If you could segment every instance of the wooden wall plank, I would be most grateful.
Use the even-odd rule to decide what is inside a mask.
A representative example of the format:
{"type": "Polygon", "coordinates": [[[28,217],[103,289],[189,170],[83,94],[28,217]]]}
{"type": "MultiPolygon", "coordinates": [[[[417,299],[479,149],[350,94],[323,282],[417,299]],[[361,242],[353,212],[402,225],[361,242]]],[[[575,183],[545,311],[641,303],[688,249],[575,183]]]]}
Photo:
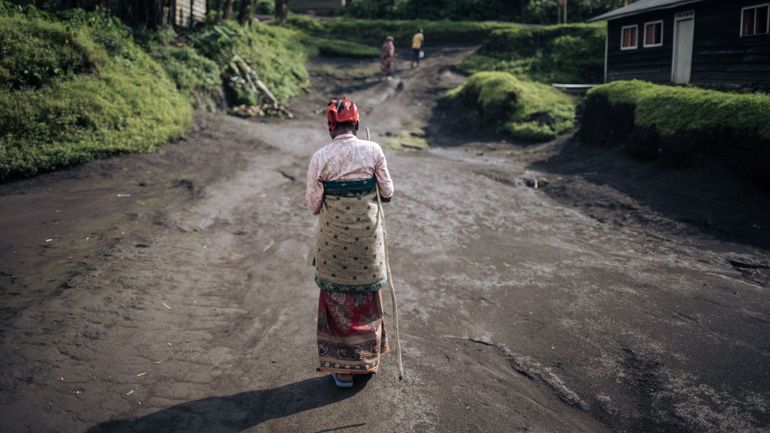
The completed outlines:
{"type": "Polygon", "coordinates": [[[673,57],[674,17],[676,13],[688,10],[695,10],[695,30],[693,51],[692,82],[696,84],[740,84],[770,86],[770,35],[761,35],[749,37],[740,37],[740,23],[742,7],[758,4],[758,0],[745,0],[725,1],[714,0],[663,11],[655,11],[608,22],[608,44],[607,75],[609,80],[637,78],[658,82],[670,82],[673,57]],[[655,48],[642,48],[644,22],[664,20],[663,46],[655,48]],[[620,51],[621,27],[635,24],[639,26],[639,48],[635,50],[620,51]]]}

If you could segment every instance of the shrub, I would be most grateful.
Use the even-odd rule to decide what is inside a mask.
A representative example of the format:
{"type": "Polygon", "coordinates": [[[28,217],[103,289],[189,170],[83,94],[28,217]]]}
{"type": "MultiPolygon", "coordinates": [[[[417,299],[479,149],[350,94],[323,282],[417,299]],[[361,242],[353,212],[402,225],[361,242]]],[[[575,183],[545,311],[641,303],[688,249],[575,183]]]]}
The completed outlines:
{"type": "Polygon", "coordinates": [[[317,37],[307,37],[307,44],[316,48],[321,55],[331,57],[369,58],[379,57],[380,53],[378,49],[374,47],[344,40],[335,40],[317,37]]]}
{"type": "Polygon", "coordinates": [[[261,0],[257,2],[255,10],[257,14],[267,15],[271,15],[274,13],[275,7],[274,9],[275,4],[273,0],[261,0]]]}
{"type": "Polygon", "coordinates": [[[9,89],[19,89],[27,87],[40,87],[59,77],[74,74],[96,72],[106,61],[106,54],[103,48],[98,46],[81,32],[74,32],[63,26],[40,19],[29,19],[20,15],[0,17],[0,86],[9,89]]]}
{"type": "MultiPolygon", "coordinates": [[[[417,19],[486,20],[496,20],[536,22],[541,23],[557,21],[557,9],[555,0],[397,0],[354,0],[347,2],[344,13],[361,18],[417,19]]],[[[570,2],[570,18],[578,22],[598,15],[623,5],[623,0],[581,0],[570,2]]]]}
{"type": "Polygon", "coordinates": [[[220,66],[220,72],[225,72],[233,56],[237,53],[250,65],[277,98],[283,102],[307,90],[309,84],[307,71],[304,65],[313,49],[304,43],[304,35],[298,31],[278,26],[260,23],[249,26],[243,26],[231,21],[209,26],[193,36],[193,47],[220,66]]]}
{"type": "Polygon", "coordinates": [[[0,89],[0,180],[29,175],[109,155],[133,151],[151,151],[158,145],[181,135],[189,126],[191,119],[191,105],[177,90],[162,68],[133,43],[125,28],[109,20],[95,20],[55,22],[38,13],[22,14],[15,13],[0,17],[0,34],[28,35],[22,39],[14,39],[15,47],[5,52],[2,61],[7,71],[36,70],[38,75],[32,80],[26,79],[0,89]],[[76,66],[57,73],[56,66],[67,59],[74,59],[76,66]]]}
{"type": "Polygon", "coordinates": [[[200,54],[193,48],[181,41],[174,30],[169,28],[158,31],[148,32],[137,32],[145,51],[165,69],[170,78],[174,81],[178,90],[188,97],[195,108],[204,108],[213,110],[222,103],[222,83],[220,67],[213,61],[200,54]]]}
{"type": "Polygon", "coordinates": [[[595,88],[589,94],[590,96],[605,95],[611,104],[628,104],[636,107],[635,125],[652,126],[664,135],[687,130],[699,130],[716,127],[748,130],[755,132],[761,139],[770,139],[770,95],[759,93],[733,93],[689,87],[679,87],[660,85],[639,81],[618,81],[595,88]]]}
{"type": "Polygon", "coordinates": [[[527,75],[533,79],[546,82],[595,83],[603,80],[605,33],[604,24],[573,24],[556,26],[521,26],[495,30],[478,51],[460,66],[469,74],[485,70],[495,70],[527,75]]]}
{"type": "Polygon", "coordinates": [[[453,112],[460,113],[464,124],[500,131],[514,138],[529,141],[543,141],[551,139],[571,128],[574,123],[575,102],[571,97],[543,84],[517,78],[509,73],[501,72],[481,72],[473,75],[461,86],[448,92],[445,103],[453,108],[453,112]]]}
{"type": "Polygon", "coordinates": [[[394,36],[396,47],[411,48],[411,38],[418,28],[422,28],[425,33],[426,46],[448,44],[469,44],[480,43],[486,39],[494,29],[520,27],[520,25],[508,23],[490,22],[455,21],[399,20],[376,20],[341,18],[321,20],[301,15],[292,15],[286,21],[286,26],[301,30],[308,34],[336,40],[348,40],[379,47],[387,35],[394,36]]]}
{"type": "Polygon", "coordinates": [[[725,163],[738,173],[758,182],[766,187],[770,187],[770,128],[770,95],[732,93],[688,87],[676,87],[637,81],[618,81],[592,89],[588,94],[579,137],[583,142],[605,144],[623,144],[632,156],[678,167],[690,165],[702,159],[709,159],[725,163]]]}

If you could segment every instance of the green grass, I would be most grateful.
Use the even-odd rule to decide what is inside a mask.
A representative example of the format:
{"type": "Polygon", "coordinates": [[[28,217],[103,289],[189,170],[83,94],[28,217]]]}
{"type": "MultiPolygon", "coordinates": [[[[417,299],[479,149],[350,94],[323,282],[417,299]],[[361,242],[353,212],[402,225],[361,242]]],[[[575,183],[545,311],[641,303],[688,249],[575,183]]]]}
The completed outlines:
{"type": "Polygon", "coordinates": [[[572,24],[556,26],[520,26],[494,30],[476,54],[472,55],[461,65],[461,69],[468,73],[474,73],[482,71],[502,71],[528,77],[540,82],[592,83],[601,82],[603,77],[605,34],[605,24],[572,24]]]}
{"type": "Polygon", "coordinates": [[[379,71],[379,65],[372,62],[366,62],[353,65],[347,65],[343,67],[328,64],[314,65],[308,67],[308,71],[315,75],[333,79],[350,81],[351,80],[364,80],[369,79],[377,75],[379,71]]]}
{"type": "Polygon", "coordinates": [[[574,124],[575,101],[571,97],[543,84],[519,78],[505,72],[480,72],[471,76],[463,85],[448,92],[445,100],[454,107],[452,111],[460,114],[466,124],[480,128],[491,128],[505,133],[514,138],[527,141],[547,141],[572,128],[574,124]]]}
{"type": "Polygon", "coordinates": [[[426,47],[448,44],[473,44],[482,43],[495,29],[504,29],[517,28],[523,26],[518,24],[495,22],[406,20],[380,20],[337,18],[321,20],[303,15],[292,15],[287,20],[285,25],[302,31],[310,35],[332,39],[353,41],[377,48],[381,45],[386,35],[394,36],[396,48],[409,48],[411,44],[411,38],[418,28],[422,28],[425,33],[425,41],[426,47]]]}
{"type": "Polygon", "coordinates": [[[159,31],[140,34],[145,51],[162,66],[176,85],[177,89],[187,97],[195,108],[203,108],[214,111],[221,101],[222,81],[220,67],[213,61],[205,57],[193,48],[181,41],[173,29],[167,28],[159,31]]]}
{"type": "Polygon", "coordinates": [[[733,93],[689,87],[678,87],[659,85],[641,81],[617,81],[594,88],[588,94],[588,98],[603,96],[613,105],[623,104],[633,106],[635,112],[634,123],[638,126],[654,127],[660,134],[667,135],[690,130],[711,130],[723,128],[756,132],[761,139],[770,140],[770,95],[759,93],[733,93]]]}
{"type": "Polygon", "coordinates": [[[104,52],[91,39],[78,32],[71,32],[66,27],[42,20],[29,20],[22,16],[7,16],[2,18],[2,32],[0,32],[0,86],[6,89],[15,89],[27,87],[40,87],[60,77],[72,74],[96,72],[105,62],[104,52]]]}
{"type": "MultiPolygon", "coordinates": [[[[314,52],[314,48],[305,43],[305,36],[298,30],[260,23],[249,26],[243,26],[231,21],[207,27],[193,36],[193,47],[203,55],[212,60],[219,66],[222,73],[227,72],[227,67],[234,54],[238,54],[250,65],[279,101],[284,102],[308,89],[309,85],[307,70],[304,65],[307,60],[314,52]]],[[[249,95],[245,87],[238,90],[245,93],[236,92],[235,103],[254,103],[255,95],[249,95]]]]}
{"type": "Polygon", "coordinates": [[[354,42],[342,40],[337,40],[319,37],[308,36],[306,40],[309,45],[315,47],[320,55],[330,57],[368,58],[374,58],[379,57],[380,53],[378,48],[354,42]]]}
{"type": "Polygon", "coordinates": [[[762,93],[735,93],[696,88],[654,84],[640,81],[617,81],[592,89],[585,98],[583,120],[577,137],[584,143],[602,146],[622,146],[631,157],[660,164],[667,167],[683,168],[704,162],[722,166],[770,191],[770,95],[762,93]]]}
{"type": "Polygon", "coordinates": [[[187,99],[179,93],[163,68],[133,42],[127,29],[108,19],[97,18],[86,20],[53,21],[44,15],[33,13],[20,13],[6,7],[0,15],[0,34],[2,38],[2,74],[13,79],[3,81],[0,96],[0,180],[30,175],[113,154],[150,151],[185,132],[191,122],[191,107],[187,99]]]}

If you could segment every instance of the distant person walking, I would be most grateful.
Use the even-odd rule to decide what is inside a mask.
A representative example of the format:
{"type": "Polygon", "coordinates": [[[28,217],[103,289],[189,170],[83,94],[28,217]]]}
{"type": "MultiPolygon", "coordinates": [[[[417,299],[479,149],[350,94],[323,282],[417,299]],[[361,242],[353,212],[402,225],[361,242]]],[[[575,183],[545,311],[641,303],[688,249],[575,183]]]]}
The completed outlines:
{"type": "Polygon", "coordinates": [[[380,64],[381,74],[386,77],[393,74],[393,65],[395,54],[395,47],[393,42],[394,40],[393,36],[386,36],[385,40],[381,48],[380,64]]]}
{"type": "Polygon", "coordinates": [[[419,67],[421,58],[423,54],[422,48],[424,40],[423,29],[418,29],[417,33],[413,36],[412,41],[413,59],[410,64],[410,67],[414,68],[415,66],[419,67]]]}

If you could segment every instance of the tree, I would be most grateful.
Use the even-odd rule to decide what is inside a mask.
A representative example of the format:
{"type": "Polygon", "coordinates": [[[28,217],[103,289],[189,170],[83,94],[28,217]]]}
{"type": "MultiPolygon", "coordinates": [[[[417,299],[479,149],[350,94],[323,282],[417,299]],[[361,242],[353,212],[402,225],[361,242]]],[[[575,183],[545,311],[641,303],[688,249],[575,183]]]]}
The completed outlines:
{"type": "Polygon", "coordinates": [[[240,0],[239,10],[238,15],[238,21],[242,24],[248,22],[254,13],[256,5],[256,0],[240,0]]]}
{"type": "Polygon", "coordinates": [[[222,18],[222,0],[216,0],[215,4],[214,5],[214,12],[215,20],[219,22],[222,18]]]}
{"type": "Polygon", "coordinates": [[[227,20],[232,18],[233,8],[233,0],[226,0],[225,4],[225,8],[224,12],[223,19],[227,20]]]}
{"type": "Polygon", "coordinates": [[[287,20],[288,12],[288,4],[289,0],[275,0],[275,18],[281,21],[287,20]]]}

